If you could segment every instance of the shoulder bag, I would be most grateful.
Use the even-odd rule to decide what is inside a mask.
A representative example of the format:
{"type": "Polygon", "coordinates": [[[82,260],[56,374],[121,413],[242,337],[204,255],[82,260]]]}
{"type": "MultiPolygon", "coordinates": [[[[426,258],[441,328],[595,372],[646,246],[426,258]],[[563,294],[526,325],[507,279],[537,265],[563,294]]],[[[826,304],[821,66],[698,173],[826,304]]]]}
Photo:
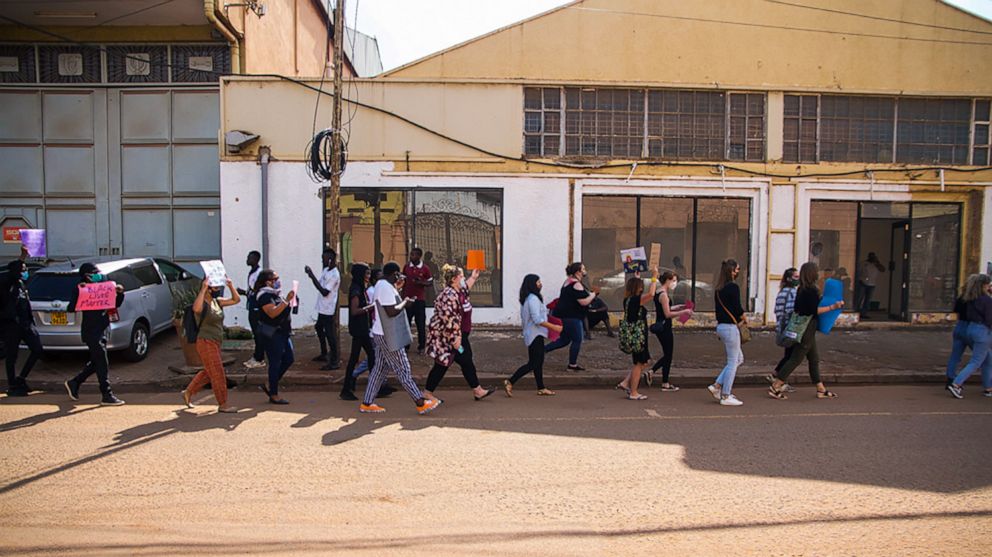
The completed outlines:
{"type": "Polygon", "coordinates": [[[740,333],[741,343],[743,345],[751,340],[751,332],[747,325],[744,321],[738,321],[734,315],[728,310],[722,299],[722,297],[718,291],[716,296],[722,307],[731,318],[738,329],[740,333]]]}

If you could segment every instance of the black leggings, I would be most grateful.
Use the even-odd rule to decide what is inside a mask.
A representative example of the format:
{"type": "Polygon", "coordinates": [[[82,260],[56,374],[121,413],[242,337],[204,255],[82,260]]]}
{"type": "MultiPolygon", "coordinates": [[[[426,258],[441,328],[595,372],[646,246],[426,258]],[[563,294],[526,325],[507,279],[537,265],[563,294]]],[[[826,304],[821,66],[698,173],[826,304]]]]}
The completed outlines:
{"type": "Polygon", "coordinates": [[[655,333],[661,345],[663,353],[662,357],[651,367],[654,372],[662,368],[662,383],[668,383],[673,359],[674,345],[674,335],[671,320],[668,320],[660,332],[655,333]]]}
{"type": "MultiPolygon", "coordinates": [[[[461,334],[463,352],[454,351],[454,363],[458,363],[469,386],[473,389],[477,388],[480,384],[477,375],[477,371],[473,359],[473,355],[468,333],[461,334]]],[[[425,390],[433,393],[440,383],[450,366],[444,366],[436,362],[435,363],[429,374],[426,383],[425,390]]]]}
{"type": "Polygon", "coordinates": [[[342,392],[353,392],[357,383],[357,378],[352,374],[359,360],[362,350],[365,351],[370,371],[374,366],[375,360],[375,356],[371,338],[367,332],[351,336],[352,340],[349,358],[346,369],[342,390],[342,392]]]}
{"type": "Polygon", "coordinates": [[[16,363],[19,353],[19,345],[23,341],[29,349],[29,353],[18,378],[25,379],[42,354],[42,345],[37,331],[33,326],[24,327],[11,322],[4,331],[4,341],[6,352],[6,372],[8,388],[14,387],[18,376],[15,375],[16,363]]]}
{"type": "Polygon", "coordinates": [[[543,367],[545,356],[545,340],[543,336],[539,336],[528,346],[528,362],[517,370],[509,380],[513,385],[529,372],[533,371],[538,389],[544,389],[545,387],[543,380],[543,367]]]}
{"type": "Polygon", "coordinates": [[[329,353],[328,363],[335,364],[339,362],[338,322],[336,315],[329,315],[319,314],[315,325],[315,329],[319,342],[322,356],[329,353]]]}

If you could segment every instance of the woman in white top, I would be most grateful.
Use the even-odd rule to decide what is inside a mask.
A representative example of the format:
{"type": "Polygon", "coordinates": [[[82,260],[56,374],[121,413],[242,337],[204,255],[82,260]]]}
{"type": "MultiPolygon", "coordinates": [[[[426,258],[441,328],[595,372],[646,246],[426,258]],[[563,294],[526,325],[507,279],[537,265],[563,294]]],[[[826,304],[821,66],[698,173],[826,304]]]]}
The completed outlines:
{"type": "Polygon", "coordinates": [[[521,305],[521,317],[524,340],[525,344],[528,348],[528,362],[522,366],[508,379],[504,381],[504,388],[508,397],[512,397],[513,385],[528,373],[533,372],[538,389],[537,394],[543,396],[552,396],[557,393],[545,387],[543,380],[543,366],[545,354],[545,340],[550,329],[560,333],[563,327],[548,322],[548,311],[543,302],[543,298],[541,294],[542,284],[538,275],[529,274],[524,278],[520,291],[519,298],[521,305]]]}

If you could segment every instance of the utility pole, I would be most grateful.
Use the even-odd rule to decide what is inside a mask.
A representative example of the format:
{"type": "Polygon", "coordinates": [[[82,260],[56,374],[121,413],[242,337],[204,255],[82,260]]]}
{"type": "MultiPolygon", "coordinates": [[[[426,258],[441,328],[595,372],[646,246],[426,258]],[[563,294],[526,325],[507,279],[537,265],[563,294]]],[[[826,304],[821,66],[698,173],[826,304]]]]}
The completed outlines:
{"type": "Polygon", "coordinates": [[[336,0],[333,28],[334,33],[333,42],[333,55],[334,89],[332,123],[333,134],[329,199],[330,227],[330,245],[340,256],[340,189],[342,168],[340,150],[344,148],[341,131],[342,111],[343,50],[345,27],[344,20],[345,6],[345,0],[336,0]]]}

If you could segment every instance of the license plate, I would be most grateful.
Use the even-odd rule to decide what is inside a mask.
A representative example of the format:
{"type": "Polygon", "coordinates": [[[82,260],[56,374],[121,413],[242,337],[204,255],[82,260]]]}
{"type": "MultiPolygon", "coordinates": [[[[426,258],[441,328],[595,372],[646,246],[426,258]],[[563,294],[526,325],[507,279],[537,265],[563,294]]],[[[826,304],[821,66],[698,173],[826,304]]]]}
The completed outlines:
{"type": "Polygon", "coordinates": [[[52,312],[50,315],[50,325],[68,325],[68,320],[66,312],[52,312]]]}

